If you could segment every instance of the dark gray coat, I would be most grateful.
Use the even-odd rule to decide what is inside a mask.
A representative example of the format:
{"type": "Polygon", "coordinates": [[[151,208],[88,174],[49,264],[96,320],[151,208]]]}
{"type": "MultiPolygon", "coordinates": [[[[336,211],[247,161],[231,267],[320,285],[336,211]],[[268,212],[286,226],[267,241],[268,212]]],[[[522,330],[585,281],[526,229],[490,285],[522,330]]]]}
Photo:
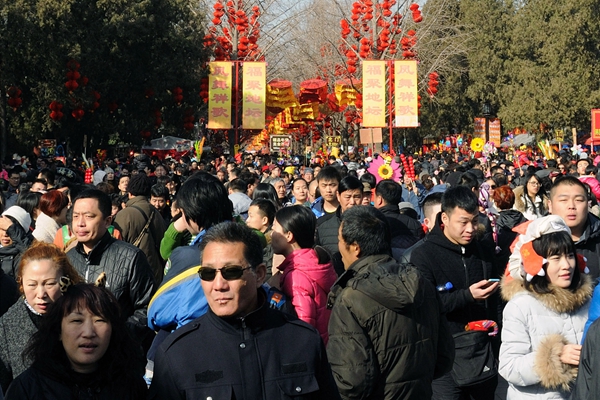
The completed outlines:
{"type": "Polygon", "coordinates": [[[26,346],[29,339],[38,329],[36,325],[41,321],[41,317],[32,314],[27,307],[23,299],[21,299],[10,308],[0,319],[0,383],[2,390],[6,393],[8,387],[12,380],[27,369],[30,366],[23,362],[21,355],[26,346]]]}

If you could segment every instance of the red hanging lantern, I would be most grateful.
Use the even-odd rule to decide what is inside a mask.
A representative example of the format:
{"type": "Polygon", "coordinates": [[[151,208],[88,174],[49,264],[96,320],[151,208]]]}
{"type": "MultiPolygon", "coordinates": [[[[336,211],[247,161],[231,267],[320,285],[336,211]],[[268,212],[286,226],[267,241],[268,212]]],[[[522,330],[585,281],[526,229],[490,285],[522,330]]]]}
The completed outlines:
{"type": "Polygon", "coordinates": [[[77,121],[81,121],[85,113],[85,112],[81,107],[77,107],[79,108],[74,109],[71,114],[77,121]]]}
{"type": "Polygon", "coordinates": [[[21,96],[22,92],[19,88],[15,86],[12,86],[8,88],[7,93],[9,97],[7,101],[7,104],[16,112],[18,108],[22,105],[22,100],[20,96],[21,96]]]}
{"type": "Polygon", "coordinates": [[[76,80],[68,80],[65,84],[65,86],[69,92],[70,93],[71,93],[76,90],[79,86],[79,85],[76,80]]]}
{"type": "Polygon", "coordinates": [[[110,102],[108,105],[109,112],[112,114],[113,113],[118,109],[118,105],[117,103],[113,101],[114,102],[110,102]]]}

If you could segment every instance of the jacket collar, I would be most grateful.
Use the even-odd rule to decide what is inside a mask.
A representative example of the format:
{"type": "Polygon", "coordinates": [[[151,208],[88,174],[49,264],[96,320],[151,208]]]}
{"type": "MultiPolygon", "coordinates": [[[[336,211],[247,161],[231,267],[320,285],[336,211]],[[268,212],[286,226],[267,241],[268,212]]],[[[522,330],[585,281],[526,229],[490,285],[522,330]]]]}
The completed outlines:
{"type": "Polygon", "coordinates": [[[102,238],[93,248],[89,253],[86,253],[83,247],[83,243],[77,243],[76,248],[77,252],[84,256],[86,259],[91,260],[102,255],[102,254],[109,246],[112,243],[113,239],[109,232],[108,233],[108,229],[102,238]]]}
{"type": "Polygon", "coordinates": [[[587,217],[586,227],[583,234],[577,243],[585,243],[588,239],[600,236],[600,219],[594,215],[588,212],[588,219],[587,217]]]}
{"type": "Polygon", "coordinates": [[[226,318],[217,316],[209,307],[208,314],[213,322],[222,330],[230,332],[248,328],[254,332],[262,329],[267,323],[267,314],[269,307],[264,289],[260,288],[257,290],[259,307],[245,316],[239,317],[232,317],[226,318]]]}
{"type": "Polygon", "coordinates": [[[378,209],[385,215],[391,214],[395,214],[400,215],[400,211],[397,205],[395,206],[392,204],[387,204],[378,209]]]}
{"type": "Polygon", "coordinates": [[[579,286],[573,291],[557,287],[549,283],[550,292],[541,294],[525,288],[523,280],[505,276],[502,278],[501,287],[501,295],[504,300],[508,301],[520,294],[528,294],[534,297],[546,307],[558,313],[570,313],[577,310],[587,302],[591,297],[593,290],[593,286],[589,276],[582,274],[579,286]]]}

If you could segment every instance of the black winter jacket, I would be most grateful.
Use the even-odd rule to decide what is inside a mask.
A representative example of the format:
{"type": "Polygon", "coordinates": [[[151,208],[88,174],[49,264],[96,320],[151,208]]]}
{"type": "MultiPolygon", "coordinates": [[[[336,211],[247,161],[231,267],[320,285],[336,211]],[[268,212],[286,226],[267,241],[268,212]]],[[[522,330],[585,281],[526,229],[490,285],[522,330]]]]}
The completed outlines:
{"type": "Polygon", "coordinates": [[[320,246],[326,249],[330,254],[334,268],[338,276],[344,272],[344,267],[338,246],[338,232],[341,221],[341,207],[338,208],[335,213],[325,215],[317,220],[317,225],[315,246],[320,246]]]}
{"type": "Polygon", "coordinates": [[[575,245],[578,254],[583,255],[587,260],[587,266],[589,269],[589,275],[594,282],[600,277],[600,219],[589,212],[588,217],[587,225],[583,234],[575,245]]]}
{"type": "Polygon", "coordinates": [[[328,355],[340,393],[344,399],[430,399],[432,394],[431,384],[433,379],[446,373],[452,368],[454,356],[454,343],[446,322],[440,311],[440,306],[434,287],[411,265],[400,265],[388,255],[376,255],[362,258],[353,263],[334,285],[329,295],[328,304],[332,309],[329,325],[328,355]]]}
{"type": "Polygon", "coordinates": [[[15,379],[11,385],[6,395],[6,400],[36,400],[40,399],[49,400],[111,400],[115,399],[124,400],[142,400],[146,398],[147,389],[146,384],[142,376],[123,378],[117,381],[102,381],[97,373],[83,374],[62,368],[60,364],[56,363],[53,369],[32,366],[15,379]]]}
{"type": "Polygon", "coordinates": [[[127,323],[135,337],[139,340],[148,333],[147,322],[147,306],[155,290],[155,283],[151,268],[143,252],[139,249],[125,242],[113,238],[107,231],[102,239],[92,250],[89,254],[85,254],[81,242],[67,253],[68,258],[77,271],[86,282],[94,283],[101,273],[105,271],[107,280],[106,286],[115,296],[120,304],[123,315],[128,318],[127,323]]]}
{"type": "Polygon", "coordinates": [[[497,264],[501,272],[504,272],[509,258],[511,254],[510,247],[514,240],[518,234],[511,230],[520,224],[528,221],[520,211],[512,209],[500,211],[496,221],[497,233],[498,231],[497,240],[497,245],[500,249],[496,256],[497,256],[497,264]]]}
{"type": "Polygon", "coordinates": [[[590,327],[586,334],[581,353],[579,366],[576,383],[572,390],[570,400],[583,400],[596,399],[600,398],[600,381],[597,377],[600,370],[600,353],[597,351],[600,346],[600,319],[597,319],[590,327]]]}
{"type": "Polygon", "coordinates": [[[0,269],[0,316],[2,316],[17,300],[19,296],[17,285],[14,279],[6,275],[2,269],[0,269]]]}
{"type": "Polygon", "coordinates": [[[472,321],[490,319],[499,322],[499,299],[497,295],[492,296],[484,302],[476,302],[469,290],[469,286],[484,279],[500,277],[492,258],[494,253],[484,252],[476,239],[465,247],[452,243],[444,234],[441,227],[441,213],[437,216],[435,228],[424,238],[423,242],[411,250],[410,255],[405,261],[410,262],[416,266],[423,275],[436,287],[452,283],[452,289],[439,292],[443,311],[446,315],[452,333],[464,332],[466,323],[472,321]]]}
{"type": "Polygon", "coordinates": [[[2,269],[7,275],[13,279],[16,279],[17,269],[23,253],[31,244],[34,239],[32,235],[29,231],[25,231],[18,223],[13,223],[7,230],[7,234],[13,242],[10,246],[4,247],[0,247],[0,264],[2,269]]]}
{"type": "Polygon", "coordinates": [[[149,399],[226,399],[249,400],[294,399],[339,399],[323,343],[317,330],[304,322],[268,307],[264,292],[259,288],[259,297],[264,305],[242,318],[220,318],[210,310],[205,314],[173,332],[161,345],[155,359],[153,379],[149,399]]]}
{"type": "Polygon", "coordinates": [[[422,226],[419,221],[406,215],[401,214],[397,205],[385,205],[379,209],[385,216],[390,226],[391,239],[392,249],[398,249],[400,254],[413,245],[425,235],[422,226]]]}

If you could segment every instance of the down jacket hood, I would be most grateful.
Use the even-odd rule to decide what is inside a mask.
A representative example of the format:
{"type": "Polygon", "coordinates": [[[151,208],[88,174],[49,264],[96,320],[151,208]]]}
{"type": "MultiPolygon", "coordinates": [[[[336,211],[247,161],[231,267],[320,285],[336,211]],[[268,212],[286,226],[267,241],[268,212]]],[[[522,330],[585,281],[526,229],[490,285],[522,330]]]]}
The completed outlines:
{"type": "Polygon", "coordinates": [[[558,313],[571,313],[577,310],[585,304],[591,297],[593,290],[593,286],[589,276],[582,274],[579,285],[574,292],[549,284],[550,293],[540,294],[528,289],[524,287],[524,281],[505,276],[502,278],[501,287],[501,293],[502,297],[505,301],[509,301],[516,296],[522,294],[529,294],[534,297],[546,307],[558,313]]]}
{"type": "Polygon", "coordinates": [[[356,272],[355,277],[347,283],[348,285],[363,293],[384,306],[389,309],[400,313],[413,306],[417,307],[424,302],[423,292],[418,289],[423,285],[420,281],[421,277],[414,266],[403,264],[398,264],[391,256],[385,255],[376,255],[362,258],[357,261],[348,269],[356,272]],[[387,265],[389,263],[388,272],[380,268],[381,273],[375,274],[366,270],[371,265],[387,265]]]}

